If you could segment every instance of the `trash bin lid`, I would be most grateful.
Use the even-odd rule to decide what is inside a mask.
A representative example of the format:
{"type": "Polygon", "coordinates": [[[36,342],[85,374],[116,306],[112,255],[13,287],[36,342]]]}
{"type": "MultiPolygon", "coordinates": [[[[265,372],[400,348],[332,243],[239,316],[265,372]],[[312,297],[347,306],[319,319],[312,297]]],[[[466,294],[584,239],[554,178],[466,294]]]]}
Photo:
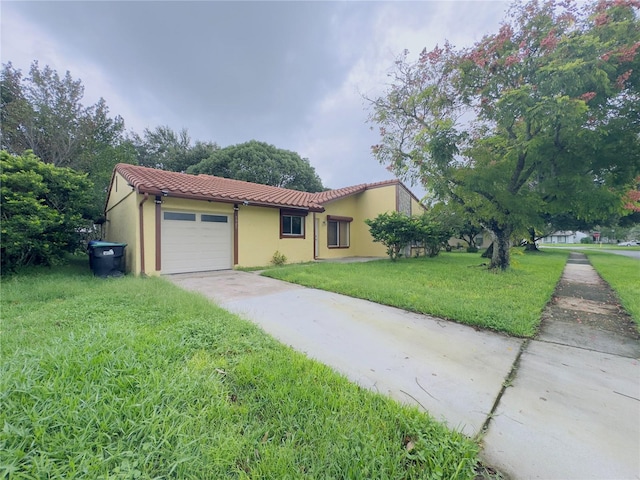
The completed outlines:
{"type": "Polygon", "coordinates": [[[114,246],[125,247],[128,245],[125,243],[110,242],[102,241],[91,241],[88,243],[89,247],[112,247],[114,246]]]}

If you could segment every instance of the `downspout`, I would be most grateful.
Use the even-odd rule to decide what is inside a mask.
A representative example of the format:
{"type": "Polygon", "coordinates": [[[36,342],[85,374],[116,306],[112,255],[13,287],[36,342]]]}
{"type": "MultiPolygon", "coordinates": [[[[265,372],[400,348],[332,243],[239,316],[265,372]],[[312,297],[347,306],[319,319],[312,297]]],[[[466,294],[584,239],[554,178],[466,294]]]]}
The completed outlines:
{"type": "Polygon", "coordinates": [[[140,246],[141,264],[140,273],[143,277],[145,274],[145,253],[144,244],[145,246],[144,237],[144,227],[143,204],[148,200],[149,196],[148,193],[144,193],[144,198],[140,201],[139,206],[139,218],[140,240],[140,246]]]}
{"type": "Polygon", "coordinates": [[[234,241],[233,249],[234,247],[233,256],[233,264],[234,266],[238,265],[239,261],[239,238],[238,240],[239,222],[238,218],[239,214],[239,205],[235,203],[233,208],[234,212],[234,226],[233,243],[234,241]]]}
{"type": "Polygon", "coordinates": [[[155,270],[160,273],[161,269],[161,213],[162,197],[156,195],[155,200],[155,241],[156,245],[155,252],[155,270]]]}

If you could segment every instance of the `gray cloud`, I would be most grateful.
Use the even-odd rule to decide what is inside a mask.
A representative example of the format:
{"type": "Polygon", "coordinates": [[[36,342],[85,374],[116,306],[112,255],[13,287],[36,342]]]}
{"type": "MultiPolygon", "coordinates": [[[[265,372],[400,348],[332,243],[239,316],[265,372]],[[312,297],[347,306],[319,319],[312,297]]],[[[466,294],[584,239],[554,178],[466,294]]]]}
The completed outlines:
{"type": "Polygon", "coordinates": [[[448,38],[458,45],[470,44],[496,28],[506,4],[492,1],[458,2],[191,2],[4,2],[2,6],[2,62],[10,61],[25,71],[33,59],[83,80],[90,102],[103,95],[112,112],[123,116],[128,127],[140,132],[143,128],[166,124],[176,129],[186,127],[195,139],[215,141],[224,146],[256,138],[307,156],[327,185],[335,187],[390,178],[390,174],[371,157],[369,146],[378,139],[366,123],[367,111],[360,92],[375,95],[383,91],[387,71],[402,49],[407,48],[417,54],[424,46],[430,48],[448,38]]]}

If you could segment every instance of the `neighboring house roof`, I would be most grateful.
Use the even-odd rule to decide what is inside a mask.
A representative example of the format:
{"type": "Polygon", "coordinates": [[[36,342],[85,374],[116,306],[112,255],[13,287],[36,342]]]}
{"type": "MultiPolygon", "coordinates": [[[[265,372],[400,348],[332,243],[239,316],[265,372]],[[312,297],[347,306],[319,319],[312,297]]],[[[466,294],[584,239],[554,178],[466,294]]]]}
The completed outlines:
{"type": "Polygon", "coordinates": [[[400,184],[400,180],[390,180],[376,183],[364,184],[316,193],[311,193],[202,174],[196,175],[166,171],[157,169],[126,164],[117,164],[115,168],[138,193],[146,193],[150,195],[168,195],[176,197],[215,201],[229,203],[239,203],[248,202],[253,205],[302,209],[320,212],[324,211],[323,204],[361,192],[368,189],[390,185],[400,184]]]}

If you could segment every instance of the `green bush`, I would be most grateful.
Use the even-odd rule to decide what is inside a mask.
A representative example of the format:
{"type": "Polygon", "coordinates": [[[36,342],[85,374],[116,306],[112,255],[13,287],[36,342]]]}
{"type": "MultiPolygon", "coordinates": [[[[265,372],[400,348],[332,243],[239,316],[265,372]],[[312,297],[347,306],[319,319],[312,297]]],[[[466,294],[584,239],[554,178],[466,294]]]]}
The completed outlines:
{"type": "Polygon", "coordinates": [[[446,244],[451,235],[451,229],[447,227],[436,217],[427,212],[420,216],[408,216],[399,212],[379,214],[375,219],[366,219],[365,223],[369,226],[370,232],[375,242],[379,242],[387,247],[387,253],[393,262],[402,256],[401,251],[408,245],[419,244],[425,249],[425,255],[432,257],[437,256],[441,250],[446,244]]]}
{"type": "Polygon", "coordinates": [[[478,247],[474,246],[468,246],[466,249],[467,253],[477,253],[479,251],[478,247]]]}
{"type": "Polygon", "coordinates": [[[366,219],[365,223],[369,226],[370,232],[375,242],[379,242],[387,247],[387,253],[392,261],[395,261],[402,256],[401,250],[417,239],[417,224],[414,218],[398,212],[380,214],[374,219],[366,219]]]}
{"type": "Polygon", "coordinates": [[[0,151],[0,168],[2,219],[0,250],[2,273],[10,273],[23,266],[40,265],[51,265],[62,259],[67,253],[76,251],[80,247],[82,229],[90,225],[86,218],[89,214],[91,193],[93,186],[86,176],[67,168],[59,168],[43,162],[29,151],[20,156],[13,156],[4,151],[0,151]]]}
{"type": "Polygon", "coordinates": [[[276,266],[281,266],[287,263],[287,258],[285,255],[278,251],[277,251],[273,254],[272,258],[271,263],[276,266]]]}
{"type": "Polygon", "coordinates": [[[592,237],[591,236],[587,236],[580,239],[580,243],[583,244],[593,244],[594,242],[592,237]]]}

